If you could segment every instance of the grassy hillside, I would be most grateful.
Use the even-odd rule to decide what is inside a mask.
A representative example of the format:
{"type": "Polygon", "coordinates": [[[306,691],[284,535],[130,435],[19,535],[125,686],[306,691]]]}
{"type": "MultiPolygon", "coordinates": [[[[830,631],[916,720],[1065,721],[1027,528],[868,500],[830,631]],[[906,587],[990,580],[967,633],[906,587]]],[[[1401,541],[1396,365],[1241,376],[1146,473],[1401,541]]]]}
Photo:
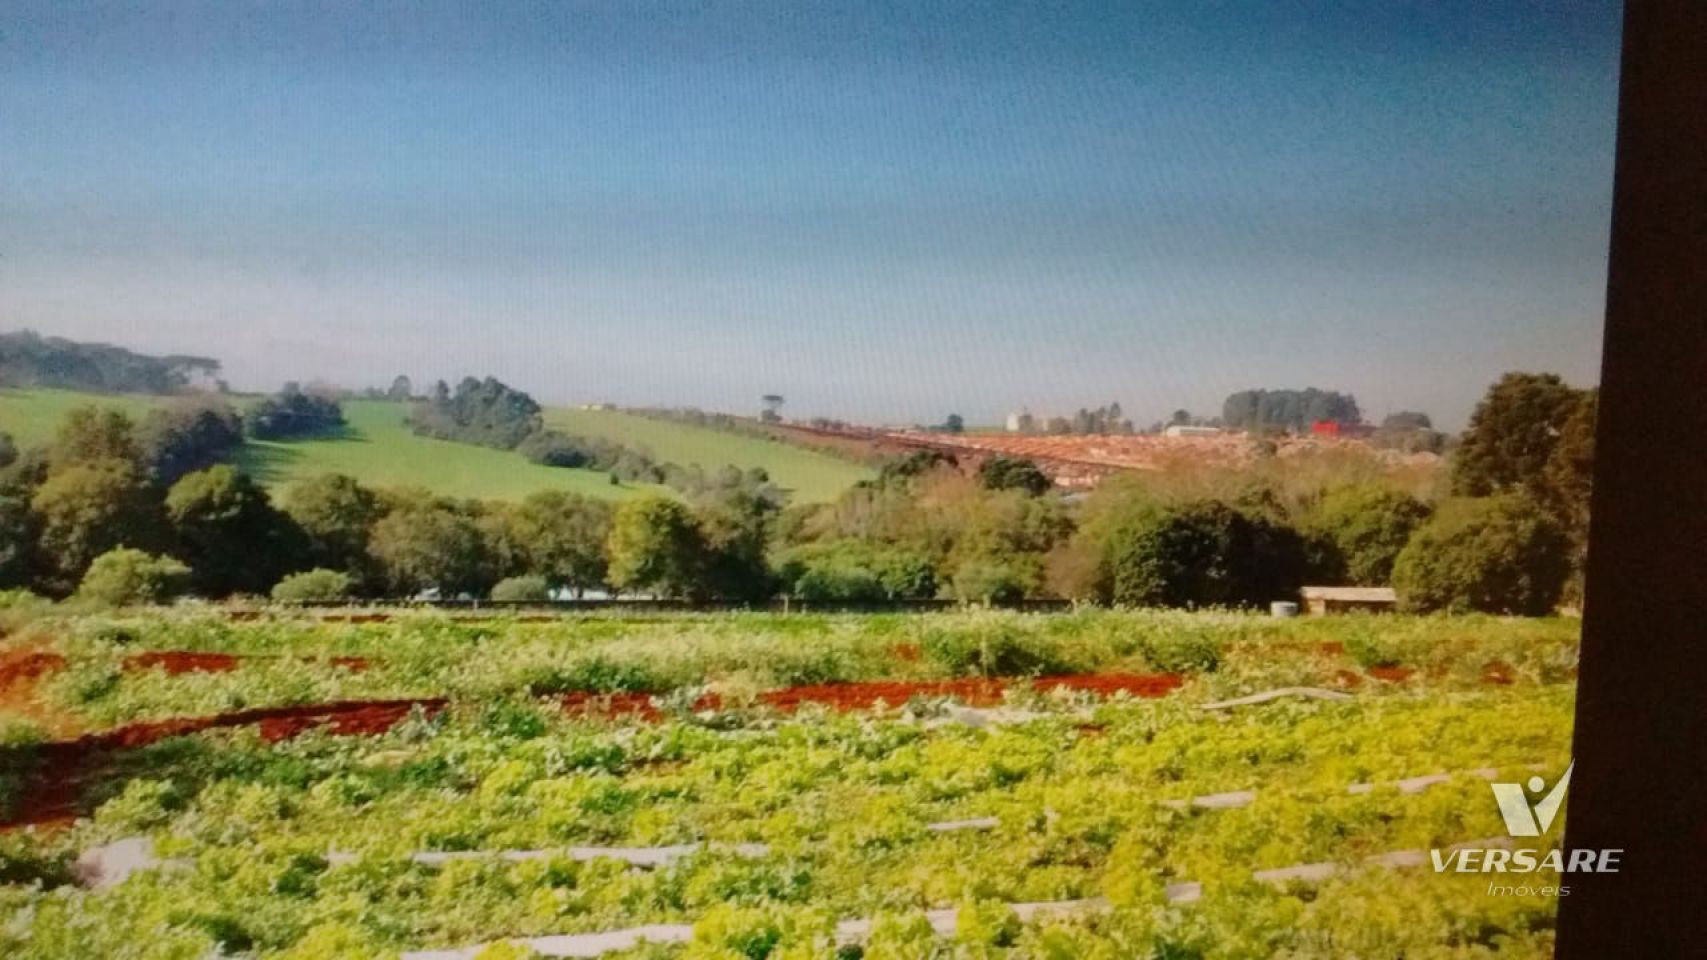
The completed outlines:
{"type": "Polygon", "coordinates": [[[0,389],[0,430],[11,435],[21,449],[42,445],[52,440],[65,414],[76,407],[91,405],[119,408],[138,420],[151,407],[163,402],[164,398],[139,395],[100,395],[58,390],[24,390],[0,389]]]}
{"type": "MultiPolygon", "coordinates": [[[[349,426],[336,436],[287,441],[249,441],[237,458],[239,464],[264,482],[279,487],[319,473],[343,472],[372,487],[416,485],[447,496],[515,500],[539,490],[558,489],[609,499],[621,499],[647,490],[673,495],[667,488],[610,483],[606,473],[535,466],[516,453],[418,437],[403,426],[403,405],[376,401],[347,401],[342,404],[349,426]]],[[[139,419],[150,407],[165,402],[165,398],[130,395],[96,395],[54,390],[0,390],[0,427],[25,448],[50,442],[67,411],[88,404],[117,407],[139,419]]]]}
{"type": "Polygon", "coordinates": [[[708,428],[657,420],[619,411],[564,409],[548,409],[545,414],[547,425],[573,435],[604,438],[648,452],[655,460],[687,465],[696,463],[708,470],[731,464],[744,468],[763,467],[777,485],[795,492],[795,502],[828,501],[856,482],[874,476],[874,472],[862,466],[780,441],[770,441],[708,428]]]}
{"type": "Polygon", "coordinates": [[[667,488],[611,484],[606,473],[538,466],[511,452],[416,436],[403,423],[404,405],[380,401],[344,401],[343,408],[349,427],[340,435],[293,441],[248,441],[239,459],[240,464],[265,482],[281,486],[312,475],[330,472],[345,473],[370,486],[416,485],[450,496],[516,500],[538,490],[557,489],[603,498],[624,498],[648,490],[669,494],[667,488]]]}

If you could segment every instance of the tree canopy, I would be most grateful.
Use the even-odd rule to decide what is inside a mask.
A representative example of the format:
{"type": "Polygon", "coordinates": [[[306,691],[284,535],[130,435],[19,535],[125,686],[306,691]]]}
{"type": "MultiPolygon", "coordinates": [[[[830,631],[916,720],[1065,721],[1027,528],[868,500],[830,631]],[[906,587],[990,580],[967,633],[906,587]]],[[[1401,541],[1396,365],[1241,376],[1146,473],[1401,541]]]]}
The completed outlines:
{"type": "Polygon", "coordinates": [[[220,370],[219,362],[211,358],[185,355],[151,356],[108,344],[78,342],[56,337],[45,337],[28,330],[0,334],[0,387],[68,389],[88,392],[168,394],[183,390],[199,378],[215,378],[220,370]]]}
{"type": "Polygon", "coordinates": [[[414,405],[409,418],[415,432],[432,437],[505,449],[513,449],[542,427],[541,407],[527,394],[489,376],[483,379],[464,377],[452,392],[442,380],[436,383],[430,395],[414,405]]]}
{"type": "Polygon", "coordinates": [[[1360,423],[1362,418],[1356,399],[1349,394],[1312,388],[1270,390],[1255,389],[1236,392],[1227,397],[1223,405],[1222,420],[1225,427],[1236,430],[1305,432],[1315,422],[1326,421],[1348,424],[1360,423]]]}

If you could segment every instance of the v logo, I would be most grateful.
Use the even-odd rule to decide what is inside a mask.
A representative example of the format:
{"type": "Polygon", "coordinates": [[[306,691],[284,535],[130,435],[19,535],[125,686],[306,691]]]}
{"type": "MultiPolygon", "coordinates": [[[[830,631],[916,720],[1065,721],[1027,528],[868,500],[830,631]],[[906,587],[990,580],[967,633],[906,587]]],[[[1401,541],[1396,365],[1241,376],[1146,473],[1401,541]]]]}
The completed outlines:
{"type": "MultiPolygon", "coordinates": [[[[1524,784],[1496,783],[1491,785],[1510,837],[1533,837],[1542,835],[1550,828],[1563,802],[1574,766],[1574,762],[1548,793],[1531,807],[1524,784]]],[[[1537,775],[1527,782],[1528,792],[1539,793],[1546,785],[1543,779],[1537,775]]]]}

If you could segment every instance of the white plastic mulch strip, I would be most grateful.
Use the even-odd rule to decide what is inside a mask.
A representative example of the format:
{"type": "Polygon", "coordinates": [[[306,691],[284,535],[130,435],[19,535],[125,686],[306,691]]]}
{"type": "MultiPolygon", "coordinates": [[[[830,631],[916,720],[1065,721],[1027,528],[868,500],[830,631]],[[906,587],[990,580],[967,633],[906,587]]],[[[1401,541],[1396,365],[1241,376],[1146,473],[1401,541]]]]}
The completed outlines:
{"type": "MultiPolygon", "coordinates": [[[[528,948],[543,956],[565,958],[597,958],[607,953],[631,949],[644,943],[671,944],[685,943],[692,939],[693,927],[688,924],[656,924],[596,933],[513,939],[508,941],[528,948]]],[[[1105,911],[1111,906],[1103,897],[1076,900],[1009,904],[1010,908],[1023,923],[1054,916],[1105,911]]],[[[1319,882],[1347,869],[1347,865],[1325,861],[1253,872],[1252,878],[1263,883],[1319,882]]],[[[1429,863],[1429,852],[1419,849],[1395,851],[1366,858],[1362,865],[1393,868],[1416,867],[1429,863]]],[[[416,951],[402,954],[401,960],[471,960],[492,944],[480,944],[458,948],[416,951]]],[[[873,921],[865,917],[838,923],[835,936],[840,943],[856,943],[868,937],[873,921]]],[[[958,928],[958,909],[929,910],[923,915],[939,936],[952,936],[958,928]]],[[[1165,889],[1168,903],[1189,904],[1201,899],[1203,888],[1198,882],[1172,884],[1165,889]]],[[[1449,848],[1510,847],[1512,842],[1508,836],[1466,842],[1449,848]]]]}
{"type": "MultiPolygon", "coordinates": [[[[770,854],[769,846],[759,843],[717,844],[692,843],[653,847],[602,847],[598,846],[486,851],[417,851],[407,855],[412,862],[432,867],[459,860],[497,860],[519,862],[566,857],[580,862],[611,858],[644,870],[668,866],[678,860],[706,850],[759,859],[770,854]]],[[[129,837],[85,851],[77,860],[73,872],[86,888],[102,889],[117,885],[137,871],[187,864],[184,860],[161,861],[154,855],[152,842],[144,837],[129,837]]],[[[1253,789],[1205,795],[1183,800],[1163,801],[1164,805],[1179,809],[1190,807],[1207,810],[1236,809],[1253,803],[1258,795],[1253,789]]],[[[1394,787],[1402,794],[1413,795],[1439,784],[1450,782],[1455,774],[1438,773],[1379,783],[1355,783],[1346,787],[1348,794],[1367,794],[1382,786],[1394,787]]],[[[936,833],[993,830],[1001,824],[994,816],[929,823],[924,829],[936,833]]],[[[326,854],[328,864],[341,865],[358,861],[362,855],[336,851],[326,854]]],[[[1500,775],[1495,768],[1477,768],[1460,773],[1492,781],[1500,775]]],[[[1543,770],[1544,764],[1526,764],[1524,769],[1543,770]]]]}

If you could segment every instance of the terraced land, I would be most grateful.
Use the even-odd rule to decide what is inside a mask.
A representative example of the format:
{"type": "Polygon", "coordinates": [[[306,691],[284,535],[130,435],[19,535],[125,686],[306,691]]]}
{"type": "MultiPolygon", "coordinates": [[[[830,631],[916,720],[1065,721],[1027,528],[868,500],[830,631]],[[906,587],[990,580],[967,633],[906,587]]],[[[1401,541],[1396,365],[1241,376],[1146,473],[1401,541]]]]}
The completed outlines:
{"type": "Polygon", "coordinates": [[[0,649],[0,815],[0,949],[15,957],[760,957],[1270,957],[1551,955],[1552,899],[1487,895],[1484,877],[1435,873],[1425,851],[1504,836],[1487,780],[1556,775],[1567,763],[1576,651],[1575,623],[1477,618],[1354,618],[1286,621],[1230,614],[602,615],[560,620],[346,612],[328,619],[212,609],[125,616],[13,615],[0,649]]]}

